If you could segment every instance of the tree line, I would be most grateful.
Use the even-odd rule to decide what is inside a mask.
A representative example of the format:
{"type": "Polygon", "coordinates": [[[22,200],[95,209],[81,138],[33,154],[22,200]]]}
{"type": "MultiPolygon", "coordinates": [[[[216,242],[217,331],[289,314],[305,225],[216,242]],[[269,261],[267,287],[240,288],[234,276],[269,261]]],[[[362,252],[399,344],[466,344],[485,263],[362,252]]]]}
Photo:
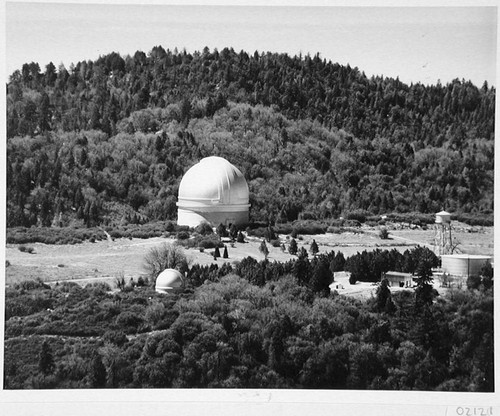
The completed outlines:
{"type": "Polygon", "coordinates": [[[421,212],[432,213],[445,208],[453,212],[493,217],[493,134],[495,89],[485,84],[480,89],[469,82],[455,80],[446,85],[405,84],[396,79],[365,76],[360,70],[320,60],[319,55],[291,57],[285,54],[248,54],[227,49],[190,54],[154,47],[148,55],[142,52],[124,58],[113,52],[94,61],[81,61],[67,69],[49,64],[43,73],[37,63],[26,64],[11,75],[7,88],[7,226],[55,226],[75,224],[88,227],[107,224],[140,223],[175,219],[178,184],[185,171],[203,157],[214,155],[225,157],[242,170],[250,186],[252,220],[277,223],[311,219],[326,221],[359,209],[372,214],[421,212]]]}

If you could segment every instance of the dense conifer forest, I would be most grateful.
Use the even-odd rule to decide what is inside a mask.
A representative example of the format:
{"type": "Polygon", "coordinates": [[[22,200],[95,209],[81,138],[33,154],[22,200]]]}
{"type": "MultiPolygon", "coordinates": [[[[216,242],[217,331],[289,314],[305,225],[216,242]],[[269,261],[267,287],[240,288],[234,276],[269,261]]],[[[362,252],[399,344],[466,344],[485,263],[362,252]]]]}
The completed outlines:
{"type": "Polygon", "coordinates": [[[361,70],[321,60],[320,56],[290,56],[285,54],[236,52],[230,49],[196,52],[172,51],[156,46],[148,54],[138,51],[132,56],[109,55],[56,68],[51,62],[42,70],[38,63],[28,63],[11,75],[7,87],[7,226],[83,225],[88,227],[131,222],[140,223],[175,219],[177,189],[183,173],[201,158],[214,154],[225,157],[243,171],[251,190],[251,220],[284,223],[300,219],[327,220],[359,210],[367,214],[451,211],[492,220],[493,204],[494,116],[495,89],[485,84],[479,87],[458,78],[445,85],[404,84],[397,79],[366,76],[361,70]]]}

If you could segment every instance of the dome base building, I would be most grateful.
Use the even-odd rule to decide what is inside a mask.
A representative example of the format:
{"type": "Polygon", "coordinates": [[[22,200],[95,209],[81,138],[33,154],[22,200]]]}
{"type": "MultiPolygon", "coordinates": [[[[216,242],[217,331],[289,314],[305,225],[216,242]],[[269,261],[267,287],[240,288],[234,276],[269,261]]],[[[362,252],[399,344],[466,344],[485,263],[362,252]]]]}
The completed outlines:
{"type": "Polygon", "coordinates": [[[181,180],[177,205],[178,209],[178,225],[185,225],[193,228],[203,223],[208,223],[214,226],[221,224],[227,225],[232,224],[241,225],[249,222],[249,191],[247,183],[241,171],[224,158],[212,156],[203,159],[187,171],[181,180]]]}

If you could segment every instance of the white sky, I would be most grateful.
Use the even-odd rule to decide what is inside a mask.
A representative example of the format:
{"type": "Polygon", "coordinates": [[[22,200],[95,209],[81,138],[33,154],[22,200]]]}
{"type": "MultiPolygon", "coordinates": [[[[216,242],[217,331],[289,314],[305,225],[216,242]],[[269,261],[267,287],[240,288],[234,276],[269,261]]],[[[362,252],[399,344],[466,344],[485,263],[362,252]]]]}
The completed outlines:
{"type": "MultiPolygon", "coordinates": [[[[292,55],[319,52],[321,57],[345,65],[356,66],[368,75],[398,76],[404,82],[421,82],[425,84],[446,83],[455,78],[471,80],[480,87],[485,80],[495,85],[496,66],[497,12],[495,7],[292,7],[175,5],[91,4],[76,0],[78,4],[37,2],[29,3],[15,1],[6,3],[6,76],[30,61],[38,62],[42,70],[51,61],[57,66],[63,62],[66,67],[81,60],[92,59],[114,51],[124,55],[140,50],[148,53],[154,45],[162,45],[165,49],[186,48],[190,53],[205,47],[222,49],[227,46],[250,53],[256,51],[287,52],[292,55]]],[[[331,4],[327,1],[315,1],[320,5],[331,4]]]]}

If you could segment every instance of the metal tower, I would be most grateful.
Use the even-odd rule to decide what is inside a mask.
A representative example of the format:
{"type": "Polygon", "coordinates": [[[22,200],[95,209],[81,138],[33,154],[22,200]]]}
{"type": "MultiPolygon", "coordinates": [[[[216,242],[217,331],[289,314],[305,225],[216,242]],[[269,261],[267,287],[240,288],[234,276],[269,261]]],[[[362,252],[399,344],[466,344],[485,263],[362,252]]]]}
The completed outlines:
{"type": "Polygon", "coordinates": [[[434,250],[435,254],[438,256],[445,254],[452,254],[453,248],[452,242],[451,225],[451,214],[445,211],[442,211],[436,214],[435,225],[434,250]]]}

